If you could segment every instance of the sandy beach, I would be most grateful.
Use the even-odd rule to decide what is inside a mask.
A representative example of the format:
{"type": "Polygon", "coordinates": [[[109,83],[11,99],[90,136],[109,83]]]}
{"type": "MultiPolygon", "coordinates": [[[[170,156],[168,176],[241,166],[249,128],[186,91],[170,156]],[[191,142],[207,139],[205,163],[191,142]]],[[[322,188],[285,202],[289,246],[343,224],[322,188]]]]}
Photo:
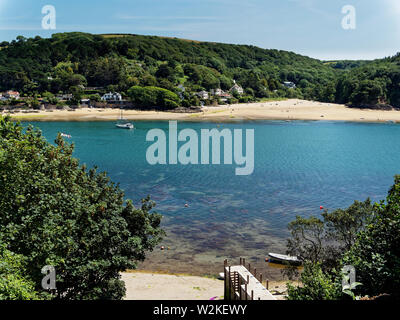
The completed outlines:
{"type": "MultiPolygon", "coordinates": [[[[121,279],[125,282],[126,288],[126,300],[216,300],[222,300],[224,295],[224,281],[211,278],[176,274],[163,274],[147,272],[132,271],[121,273],[121,279]]],[[[278,282],[270,282],[269,285],[270,292],[275,295],[278,300],[282,300],[286,291],[286,281],[280,281],[278,282]]]]}
{"type": "MultiPolygon", "coordinates": [[[[400,122],[400,111],[365,110],[349,108],[344,105],[317,102],[294,99],[282,101],[274,101],[258,103],[229,105],[213,107],[203,107],[202,112],[194,113],[181,113],[150,111],[128,110],[124,111],[124,118],[131,120],[168,120],[191,121],[211,121],[215,122],[253,120],[318,120],[337,121],[380,122],[391,121],[400,122]]],[[[120,111],[117,109],[96,109],[82,108],[75,111],[58,110],[50,111],[41,111],[37,113],[15,113],[11,115],[14,119],[24,121],[111,121],[119,119],[120,111]]]]}

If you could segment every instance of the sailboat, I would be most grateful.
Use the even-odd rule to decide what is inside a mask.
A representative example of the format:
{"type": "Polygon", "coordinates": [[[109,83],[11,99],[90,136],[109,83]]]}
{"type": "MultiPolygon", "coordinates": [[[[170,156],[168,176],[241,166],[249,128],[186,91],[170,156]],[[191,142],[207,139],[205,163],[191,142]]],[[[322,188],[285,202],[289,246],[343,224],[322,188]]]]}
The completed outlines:
{"type": "Polygon", "coordinates": [[[123,112],[121,108],[121,111],[120,118],[116,124],[116,127],[122,129],[134,129],[134,125],[130,122],[123,118],[123,112]]]}

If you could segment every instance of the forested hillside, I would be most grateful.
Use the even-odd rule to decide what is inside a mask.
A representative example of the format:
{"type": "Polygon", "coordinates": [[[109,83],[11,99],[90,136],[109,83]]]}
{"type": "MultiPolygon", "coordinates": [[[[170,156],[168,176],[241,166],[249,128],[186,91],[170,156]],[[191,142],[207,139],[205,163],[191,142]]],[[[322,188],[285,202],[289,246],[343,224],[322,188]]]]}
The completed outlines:
{"type": "Polygon", "coordinates": [[[311,99],[319,101],[364,104],[388,103],[400,107],[399,86],[400,81],[399,56],[371,62],[343,62],[327,63],[286,51],[262,49],[254,46],[213,43],[150,36],[128,35],[95,35],[83,33],[60,33],[46,39],[38,37],[28,39],[21,36],[10,43],[4,41],[0,45],[0,90],[16,89],[26,96],[40,95],[44,93],[77,92],[83,87],[97,87],[110,91],[119,91],[126,95],[132,86],[164,88],[175,93],[180,93],[181,99],[196,103],[192,93],[204,90],[208,91],[217,88],[228,90],[233,86],[234,80],[246,90],[240,99],[248,101],[264,98],[282,97],[311,99]],[[296,89],[288,89],[281,84],[286,81],[296,83],[296,89]],[[185,93],[180,92],[179,85],[185,86],[185,93]]]}
{"type": "Polygon", "coordinates": [[[393,57],[370,62],[352,70],[340,76],[337,82],[336,91],[336,102],[342,103],[346,103],[350,102],[357,106],[366,106],[380,104],[388,104],[400,109],[400,54],[393,57]]]}

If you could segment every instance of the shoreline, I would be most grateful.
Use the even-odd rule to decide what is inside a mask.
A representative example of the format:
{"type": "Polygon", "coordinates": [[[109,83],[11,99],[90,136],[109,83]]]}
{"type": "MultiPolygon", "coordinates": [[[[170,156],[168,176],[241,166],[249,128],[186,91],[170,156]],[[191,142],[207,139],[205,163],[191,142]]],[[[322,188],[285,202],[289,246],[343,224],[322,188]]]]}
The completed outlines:
{"type": "MultiPolygon", "coordinates": [[[[124,300],[214,300],[223,300],[224,294],[224,281],[215,278],[185,274],[163,273],[148,271],[128,270],[121,273],[121,280],[125,283],[126,289],[126,295],[124,300]]],[[[279,300],[285,300],[286,290],[287,292],[286,284],[289,280],[283,280],[279,281],[269,281],[269,288],[272,294],[279,300]]],[[[298,280],[291,283],[299,284],[298,280]]],[[[264,281],[263,285],[267,285],[264,281]]]]}
{"type": "MultiPolygon", "coordinates": [[[[400,123],[400,111],[393,110],[389,111],[365,109],[350,108],[344,105],[294,99],[243,104],[228,105],[213,107],[204,107],[201,112],[193,113],[182,113],[158,111],[124,110],[124,118],[133,121],[172,121],[170,120],[193,122],[234,122],[265,120],[298,121],[339,121],[362,122],[389,122],[400,123]]],[[[50,111],[43,111],[27,113],[21,112],[9,114],[13,120],[24,121],[42,121],[46,122],[67,121],[117,121],[120,115],[120,109],[108,109],[82,108],[75,111],[58,110],[50,111]]],[[[8,113],[2,113],[3,117],[8,113]]]]}

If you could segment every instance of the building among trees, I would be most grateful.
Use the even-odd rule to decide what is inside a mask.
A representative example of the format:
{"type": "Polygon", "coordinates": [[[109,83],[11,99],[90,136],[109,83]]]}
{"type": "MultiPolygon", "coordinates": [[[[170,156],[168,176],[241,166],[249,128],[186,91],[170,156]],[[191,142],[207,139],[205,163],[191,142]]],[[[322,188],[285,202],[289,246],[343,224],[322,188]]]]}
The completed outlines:
{"type": "Polygon", "coordinates": [[[109,93],[104,94],[101,98],[102,101],[107,101],[105,102],[112,101],[122,101],[122,96],[121,94],[116,92],[112,93],[111,92],[109,93]]]}

